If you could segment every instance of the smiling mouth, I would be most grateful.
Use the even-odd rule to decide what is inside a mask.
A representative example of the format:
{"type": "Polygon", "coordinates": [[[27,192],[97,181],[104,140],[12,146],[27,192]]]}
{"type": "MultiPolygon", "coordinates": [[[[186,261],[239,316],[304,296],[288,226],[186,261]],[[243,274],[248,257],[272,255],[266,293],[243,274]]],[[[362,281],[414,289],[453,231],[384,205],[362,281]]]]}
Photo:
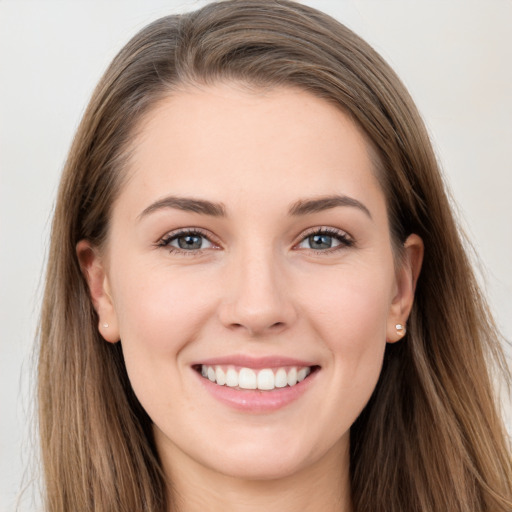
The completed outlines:
{"type": "Polygon", "coordinates": [[[275,389],[280,389],[288,387],[293,387],[303,381],[320,368],[319,366],[311,366],[299,367],[295,366],[276,368],[262,368],[257,370],[246,367],[241,367],[217,365],[209,365],[201,364],[193,367],[204,378],[220,386],[225,386],[236,389],[245,390],[252,390],[271,391],[275,389]]]}

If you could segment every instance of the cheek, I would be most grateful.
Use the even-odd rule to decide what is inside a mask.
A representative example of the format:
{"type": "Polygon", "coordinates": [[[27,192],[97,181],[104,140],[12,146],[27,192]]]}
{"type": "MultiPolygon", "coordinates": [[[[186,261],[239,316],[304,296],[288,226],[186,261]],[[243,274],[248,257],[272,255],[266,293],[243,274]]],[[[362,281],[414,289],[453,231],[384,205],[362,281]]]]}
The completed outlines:
{"type": "Polygon", "coordinates": [[[135,393],[150,416],[155,412],[169,408],[171,401],[184,394],[183,386],[184,366],[180,363],[185,347],[199,335],[202,328],[211,316],[211,298],[201,288],[201,283],[187,276],[185,272],[177,273],[168,268],[132,264],[117,269],[114,277],[115,289],[114,301],[120,329],[120,336],[127,373],[135,393]],[[174,390],[174,393],[161,393],[161,389],[174,390]]]}
{"type": "Polygon", "coordinates": [[[200,289],[200,283],[192,279],[183,272],[173,272],[168,268],[152,268],[147,265],[134,265],[130,266],[138,271],[119,271],[116,282],[114,301],[120,327],[120,337],[124,344],[137,345],[141,348],[160,353],[180,351],[180,343],[194,337],[194,332],[201,323],[201,319],[206,315],[211,302],[204,289],[200,289]]]}
{"type": "Polygon", "coordinates": [[[349,348],[352,344],[356,347],[370,341],[377,335],[385,341],[386,331],[386,323],[390,308],[393,281],[391,272],[385,272],[367,267],[362,269],[353,267],[344,269],[336,273],[330,273],[329,278],[324,280],[317,279],[310,283],[308,291],[301,294],[309,304],[308,308],[314,320],[316,327],[321,330],[327,339],[338,340],[349,348]],[[367,339],[367,335],[373,332],[374,336],[367,339]]]}
{"type": "Polygon", "coordinates": [[[310,302],[311,321],[318,336],[328,347],[336,372],[335,387],[353,391],[344,395],[344,400],[354,398],[354,407],[359,407],[356,402],[368,400],[380,374],[386,342],[387,321],[391,304],[392,280],[393,272],[378,272],[366,267],[363,272],[359,269],[347,270],[337,276],[332,274],[328,287],[321,290],[315,284],[315,290],[311,290],[310,297],[315,297],[310,302]]]}
{"type": "Polygon", "coordinates": [[[136,395],[146,411],[155,420],[160,418],[162,411],[174,410],[179,402],[181,408],[190,407],[193,402],[186,399],[186,390],[183,386],[184,378],[184,367],[180,363],[184,348],[196,338],[210,315],[211,299],[197,289],[200,284],[167,268],[155,267],[133,263],[117,267],[114,277],[114,302],[119,324],[124,359],[130,382],[136,395]]]}

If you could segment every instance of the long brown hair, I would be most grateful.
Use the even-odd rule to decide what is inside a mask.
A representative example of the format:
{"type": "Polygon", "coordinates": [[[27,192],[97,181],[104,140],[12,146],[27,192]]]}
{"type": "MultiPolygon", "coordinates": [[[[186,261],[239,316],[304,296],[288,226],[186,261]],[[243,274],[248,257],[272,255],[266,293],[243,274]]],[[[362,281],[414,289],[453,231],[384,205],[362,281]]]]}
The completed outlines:
{"type": "Polygon", "coordinates": [[[152,436],[151,422],[133,394],[124,366],[121,344],[106,343],[97,332],[97,318],[74,250],[78,241],[85,238],[100,247],[107,237],[110,211],[123,182],[123,167],[130,153],[130,143],[143,116],[161,99],[186,84],[234,80],[258,87],[296,86],[339,106],[362,127],[375,153],[376,171],[386,196],[392,234],[397,249],[410,233],[417,233],[425,243],[425,257],[406,337],[399,343],[387,346],[382,374],[372,397],[351,430],[351,489],[355,512],[401,511],[504,512],[512,510],[512,470],[508,440],[495,403],[490,368],[506,370],[497,331],[478,287],[449,204],[433,150],[422,121],[408,93],[393,71],[372,48],[340,23],[314,9],[284,0],[232,0],[214,3],[192,13],[159,19],[141,31],[121,50],[97,86],[77,132],[62,177],[54,218],[40,331],[39,386],[38,390],[40,431],[48,511],[164,511],[169,508],[165,479],[152,436]]]}

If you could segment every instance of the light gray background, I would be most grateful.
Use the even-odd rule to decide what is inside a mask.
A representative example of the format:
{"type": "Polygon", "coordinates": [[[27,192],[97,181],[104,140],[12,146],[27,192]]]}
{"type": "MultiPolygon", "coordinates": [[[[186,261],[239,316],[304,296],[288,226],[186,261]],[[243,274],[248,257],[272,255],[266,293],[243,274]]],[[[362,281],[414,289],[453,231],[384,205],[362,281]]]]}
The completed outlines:
{"type": "MultiPolygon", "coordinates": [[[[0,511],[12,511],[26,469],[34,457],[31,382],[33,374],[31,355],[38,314],[44,261],[47,251],[48,229],[57,184],[70,142],[94,85],[116,52],[136,31],[159,16],[196,7],[206,2],[178,1],[36,1],[0,1],[0,448],[0,511]]],[[[311,1],[304,2],[334,15],[373,44],[394,67],[409,88],[425,118],[449,184],[458,204],[462,222],[480,256],[486,289],[495,315],[506,337],[512,339],[512,39],[512,1],[508,0],[351,0],[311,1]]],[[[29,499],[22,510],[35,510],[29,499]]],[[[510,401],[506,401],[506,415],[510,415],[510,401]]]]}

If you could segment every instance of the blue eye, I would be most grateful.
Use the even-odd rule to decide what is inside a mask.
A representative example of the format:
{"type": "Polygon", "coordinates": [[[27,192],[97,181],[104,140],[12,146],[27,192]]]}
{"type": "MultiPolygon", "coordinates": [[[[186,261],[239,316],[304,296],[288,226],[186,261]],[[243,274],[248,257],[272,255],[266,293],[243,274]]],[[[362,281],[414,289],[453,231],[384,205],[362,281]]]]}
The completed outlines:
{"type": "Polygon", "coordinates": [[[201,235],[190,234],[186,235],[179,236],[170,242],[170,245],[179,247],[180,249],[189,250],[195,250],[202,249],[205,242],[208,243],[201,235]]]}
{"type": "Polygon", "coordinates": [[[344,232],[332,229],[328,230],[324,229],[320,229],[306,236],[297,246],[298,248],[319,251],[326,251],[326,250],[353,246],[353,241],[344,232]]]}
{"type": "Polygon", "coordinates": [[[332,247],[337,242],[332,236],[325,234],[315,234],[317,235],[312,235],[307,238],[308,243],[311,249],[328,249],[332,247]]]}
{"type": "Polygon", "coordinates": [[[177,233],[171,234],[162,239],[159,245],[169,248],[172,250],[184,251],[188,252],[199,251],[205,249],[212,248],[213,246],[212,242],[204,235],[198,232],[192,231],[182,231],[177,233]]]}

